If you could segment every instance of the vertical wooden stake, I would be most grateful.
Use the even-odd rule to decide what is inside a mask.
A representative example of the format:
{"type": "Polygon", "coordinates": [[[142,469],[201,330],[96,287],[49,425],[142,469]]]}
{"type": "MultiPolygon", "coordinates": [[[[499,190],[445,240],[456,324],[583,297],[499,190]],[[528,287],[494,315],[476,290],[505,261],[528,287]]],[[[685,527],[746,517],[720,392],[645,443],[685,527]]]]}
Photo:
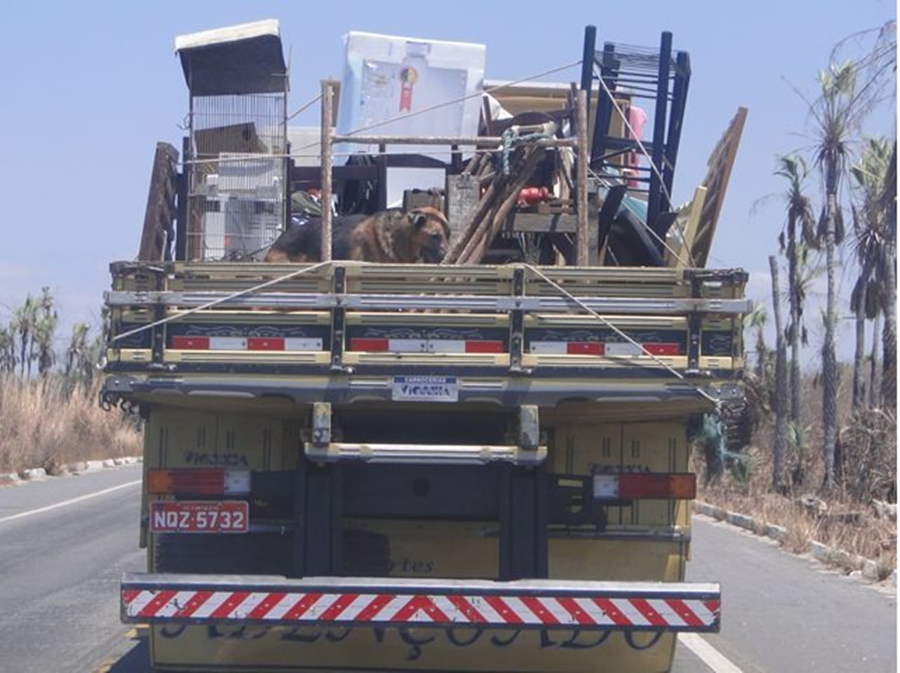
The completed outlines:
{"type": "Polygon", "coordinates": [[[577,213],[576,262],[578,266],[589,266],[589,234],[588,187],[587,182],[589,155],[589,145],[587,119],[587,92],[583,90],[578,90],[576,96],[576,133],[578,142],[576,164],[576,209],[577,213]]]}
{"type": "Polygon", "coordinates": [[[332,212],[331,208],[332,196],[332,139],[334,131],[332,127],[333,111],[333,82],[329,80],[321,80],[322,89],[321,142],[321,193],[320,197],[321,207],[321,261],[330,261],[332,257],[332,212]]]}

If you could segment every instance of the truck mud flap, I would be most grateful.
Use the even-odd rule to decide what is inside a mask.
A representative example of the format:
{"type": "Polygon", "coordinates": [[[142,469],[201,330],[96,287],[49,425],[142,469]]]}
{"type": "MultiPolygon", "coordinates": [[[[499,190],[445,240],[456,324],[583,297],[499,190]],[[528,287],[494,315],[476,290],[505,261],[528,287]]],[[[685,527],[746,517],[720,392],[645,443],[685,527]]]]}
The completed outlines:
{"type": "Polygon", "coordinates": [[[707,583],[604,582],[541,580],[502,582],[478,580],[443,580],[348,578],[307,578],[296,580],[270,576],[234,576],[125,573],[121,585],[121,616],[124,623],[161,624],[253,624],[275,626],[449,627],[468,626],[495,629],[569,629],[585,631],[718,632],[720,625],[720,585],[707,583]]]}

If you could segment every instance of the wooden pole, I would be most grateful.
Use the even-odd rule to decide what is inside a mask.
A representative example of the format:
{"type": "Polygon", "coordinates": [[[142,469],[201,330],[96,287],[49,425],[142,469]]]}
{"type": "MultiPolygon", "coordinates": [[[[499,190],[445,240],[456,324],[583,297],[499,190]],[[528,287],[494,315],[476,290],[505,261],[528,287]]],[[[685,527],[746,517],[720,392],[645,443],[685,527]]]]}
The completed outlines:
{"type": "Polygon", "coordinates": [[[578,142],[576,164],[576,209],[577,213],[576,262],[578,266],[589,266],[589,231],[587,178],[588,172],[589,148],[587,126],[587,92],[579,89],[576,96],[576,130],[578,142]]]}
{"type": "Polygon", "coordinates": [[[333,159],[332,155],[334,132],[332,127],[333,111],[333,82],[329,80],[322,80],[321,119],[321,157],[320,161],[321,169],[321,261],[331,261],[332,257],[332,167],[333,159]]]}
{"type": "Polygon", "coordinates": [[[787,418],[788,400],[786,362],[786,348],[782,326],[780,297],[779,270],[776,257],[771,255],[769,259],[772,282],[773,310],[775,323],[776,345],[775,396],[774,404],[775,424],[772,486],[776,493],[781,493],[783,486],[785,459],[787,444],[787,418]]]}

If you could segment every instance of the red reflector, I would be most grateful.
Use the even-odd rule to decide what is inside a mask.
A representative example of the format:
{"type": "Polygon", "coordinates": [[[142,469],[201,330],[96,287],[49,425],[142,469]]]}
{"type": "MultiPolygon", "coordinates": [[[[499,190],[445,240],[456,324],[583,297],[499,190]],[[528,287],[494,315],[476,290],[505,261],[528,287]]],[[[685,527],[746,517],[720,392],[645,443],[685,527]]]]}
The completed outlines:
{"type": "Polygon", "coordinates": [[[350,342],[350,351],[357,351],[382,352],[388,351],[389,347],[389,339],[352,338],[350,342]]]}
{"type": "Polygon", "coordinates": [[[465,353],[504,353],[503,341],[491,341],[483,340],[481,341],[466,341],[465,346],[465,353]]]}
{"type": "Polygon", "coordinates": [[[644,343],[642,345],[645,351],[653,355],[662,356],[676,356],[680,354],[680,349],[678,344],[674,343],[644,343]]]}
{"type": "Polygon", "coordinates": [[[284,351],[284,339],[278,338],[260,338],[247,338],[247,349],[253,351],[284,351]]]}
{"type": "Polygon", "coordinates": [[[692,474],[640,474],[623,473],[618,475],[619,479],[619,499],[694,499],[696,495],[696,476],[692,474]]]}
{"type": "Polygon", "coordinates": [[[173,349],[192,350],[206,350],[210,348],[210,339],[206,337],[173,336],[171,346],[173,349]]]}
{"type": "Polygon", "coordinates": [[[155,495],[223,495],[225,491],[225,469],[184,469],[162,470],[149,470],[147,474],[146,487],[148,494],[155,495]]]}
{"type": "Polygon", "coordinates": [[[605,349],[604,343],[596,342],[570,342],[566,344],[566,353],[572,355],[595,355],[597,356],[604,355],[605,349]]]}

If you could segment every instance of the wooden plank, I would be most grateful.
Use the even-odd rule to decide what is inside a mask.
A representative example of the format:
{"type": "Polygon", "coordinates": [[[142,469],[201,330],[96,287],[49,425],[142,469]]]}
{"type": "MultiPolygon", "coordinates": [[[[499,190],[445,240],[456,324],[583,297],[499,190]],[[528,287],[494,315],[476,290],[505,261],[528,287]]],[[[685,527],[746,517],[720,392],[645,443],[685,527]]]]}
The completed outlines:
{"type": "MultiPolygon", "coordinates": [[[[702,186],[698,186],[695,191],[694,198],[690,203],[687,218],[682,235],[674,237],[668,241],[668,248],[665,255],[667,266],[683,269],[692,265],[688,251],[692,250],[700,220],[706,201],[707,189],[702,186]]],[[[676,221],[674,227],[679,226],[676,221]]]]}
{"type": "Polygon", "coordinates": [[[147,202],[138,259],[144,261],[163,261],[167,248],[174,242],[174,231],[173,222],[176,216],[177,168],[179,153],[172,145],[158,141],[155,153],[147,202]]]}
{"type": "Polygon", "coordinates": [[[747,115],[747,108],[740,107],[720,140],[715,147],[710,157],[706,176],[701,184],[707,189],[705,204],[698,223],[696,235],[692,248],[692,256],[697,267],[704,267],[707,261],[733,166],[747,115]]]}

